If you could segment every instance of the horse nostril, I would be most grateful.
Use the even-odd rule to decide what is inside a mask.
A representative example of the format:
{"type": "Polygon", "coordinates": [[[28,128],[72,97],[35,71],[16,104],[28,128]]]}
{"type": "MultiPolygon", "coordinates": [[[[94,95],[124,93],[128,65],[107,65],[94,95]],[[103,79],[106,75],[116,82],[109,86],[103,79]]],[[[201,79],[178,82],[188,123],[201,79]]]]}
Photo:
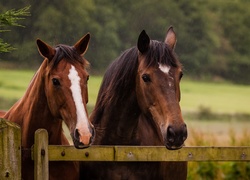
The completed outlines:
{"type": "Polygon", "coordinates": [[[80,135],[78,129],[75,129],[75,131],[74,135],[75,139],[79,141],[80,137],[80,135]]]}
{"type": "Polygon", "coordinates": [[[175,133],[172,127],[170,125],[167,129],[167,138],[168,142],[173,143],[174,143],[175,139],[175,133]]]}

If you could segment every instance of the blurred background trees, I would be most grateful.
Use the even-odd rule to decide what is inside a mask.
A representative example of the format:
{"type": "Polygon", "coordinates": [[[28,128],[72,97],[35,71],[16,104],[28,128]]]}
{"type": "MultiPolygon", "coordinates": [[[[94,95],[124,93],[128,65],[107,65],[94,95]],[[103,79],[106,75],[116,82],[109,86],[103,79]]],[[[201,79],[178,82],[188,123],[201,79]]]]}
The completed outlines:
{"type": "Polygon", "coordinates": [[[30,14],[32,15],[21,21],[25,28],[11,28],[11,32],[0,33],[2,39],[13,45],[17,49],[11,53],[1,53],[0,60],[0,67],[2,62],[11,64],[16,68],[37,68],[40,64],[41,58],[38,53],[35,42],[37,37],[53,45],[60,43],[67,44],[74,44],[76,40],[88,32],[91,32],[91,40],[89,49],[85,57],[90,61],[92,73],[100,72],[104,72],[110,62],[116,58],[122,51],[135,45],[139,34],[144,28],[152,39],[163,40],[167,29],[170,25],[173,25],[178,39],[176,51],[185,69],[184,73],[191,78],[202,79],[223,79],[238,83],[250,84],[250,53],[249,49],[250,45],[250,2],[245,0],[233,0],[229,1],[215,0],[206,1],[200,0],[178,0],[174,1],[168,0],[163,1],[157,0],[131,1],[133,0],[108,0],[104,1],[100,0],[47,0],[41,1],[21,0],[19,1],[11,0],[0,2],[1,13],[13,8],[19,9],[30,5],[30,14]]]}
{"type": "MultiPolygon", "coordinates": [[[[22,8],[18,10],[16,10],[12,9],[7,11],[3,13],[0,13],[0,33],[2,33],[10,31],[8,28],[11,26],[13,26],[24,27],[17,22],[21,20],[22,18],[23,20],[25,16],[29,16],[29,7],[24,7],[26,8],[22,8]]],[[[0,53],[10,52],[11,51],[15,49],[10,44],[6,42],[0,37],[0,53]]]]}

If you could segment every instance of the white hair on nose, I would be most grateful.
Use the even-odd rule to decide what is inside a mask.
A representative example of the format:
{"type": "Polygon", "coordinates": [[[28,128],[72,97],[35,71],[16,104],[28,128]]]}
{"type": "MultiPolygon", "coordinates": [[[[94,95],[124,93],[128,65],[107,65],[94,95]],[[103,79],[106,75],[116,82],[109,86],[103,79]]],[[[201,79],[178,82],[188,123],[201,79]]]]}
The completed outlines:
{"type": "MultiPolygon", "coordinates": [[[[78,74],[78,73],[73,65],[71,65],[71,69],[69,70],[69,74],[68,76],[71,82],[71,86],[70,88],[72,92],[73,99],[75,103],[76,108],[77,120],[76,128],[78,129],[80,134],[83,135],[81,132],[81,129],[87,129],[89,130],[89,126],[87,114],[83,104],[82,95],[80,85],[80,78],[78,74]]],[[[87,132],[89,133],[91,132],[87,132]]]]}

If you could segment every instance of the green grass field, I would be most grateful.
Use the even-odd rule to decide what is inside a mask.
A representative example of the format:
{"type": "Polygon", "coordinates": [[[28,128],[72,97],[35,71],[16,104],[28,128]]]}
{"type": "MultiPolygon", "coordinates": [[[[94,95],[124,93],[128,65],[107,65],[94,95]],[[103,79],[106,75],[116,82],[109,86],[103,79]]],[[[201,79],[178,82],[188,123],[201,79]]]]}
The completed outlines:
{"type": "Polygon", "coordinates": [[[181,84],[182,99],[181,102],[182,109],[186,111],[194,111],[198,109],[202,106],[211,109],[211,111],[219,113],[250,113],[250,86],[238,85],[231,84],[225,83],[209,83],[189,81],[184,80],[181,84]]]}

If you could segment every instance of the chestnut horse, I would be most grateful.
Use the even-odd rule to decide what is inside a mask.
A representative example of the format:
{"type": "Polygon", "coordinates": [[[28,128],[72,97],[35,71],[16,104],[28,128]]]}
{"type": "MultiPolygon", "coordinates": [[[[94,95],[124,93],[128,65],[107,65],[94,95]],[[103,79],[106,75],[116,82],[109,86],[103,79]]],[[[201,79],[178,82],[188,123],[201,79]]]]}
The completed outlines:
{"type": "MultiPolygon", "coordinates": [[[[86,51],[89,43],[90,34],[85,34],[74,46],[60,45],[54,48],[38,39],[37,44],[41,56],[45,58],[43,62],[31,81],[29,86],[23,97],[17,102],[12,107],[4,116],[3,118],[7,119],[20,125],[22,138],[22,146],[23,150],[31,148],[34,143],[34,134],[37,129],[42,128],[46,129],[48,131],[49,139],[49,144],[58,145],[70,145],[63,132],[62,123],[64,121],[70,131],[74,144],[75,148],[83,148],[87,147],[92,143],[94,135],[94,126],[89,122],[86,106],[88,99],[87,81],[89,76],[86,70],[88,64],[87,60],[82,57],[86,51]]],[[[78,162],[49,162],[49,179],[79,179],[79,166],[78,162]]],[[[24,153],[22,156],[22,178],[26,180],[30,179],[34,179],[34,163],[28,155],[24,153]]]]}
{"type": "MultiPolygon", "coordinates": [[[[142,31],[138,39],[137,46],[127,50],[109,66],[104,76],[95,107],[90,118],[95,128],[96,132],[95,140],[93,144],[98,145],[130,145],[153,146],[165,146],[169,149],[174,150],[182,147],[187,137],[187,127],[183,120],[179,103],[180,99],[180,88],[179,84],[182,76],[182,67],[174,52],[176,41],[176,35],[171,26],[167,32],[165,42],[160,42],[155,40],[151,40],[144,30],[142,31]]],[[[134,163],[122,162],[81,162],[81,179],[139,179],[137,180],[154,179],[186,179],[187,173],[187,162],[146,162],[134,163]]]]}

